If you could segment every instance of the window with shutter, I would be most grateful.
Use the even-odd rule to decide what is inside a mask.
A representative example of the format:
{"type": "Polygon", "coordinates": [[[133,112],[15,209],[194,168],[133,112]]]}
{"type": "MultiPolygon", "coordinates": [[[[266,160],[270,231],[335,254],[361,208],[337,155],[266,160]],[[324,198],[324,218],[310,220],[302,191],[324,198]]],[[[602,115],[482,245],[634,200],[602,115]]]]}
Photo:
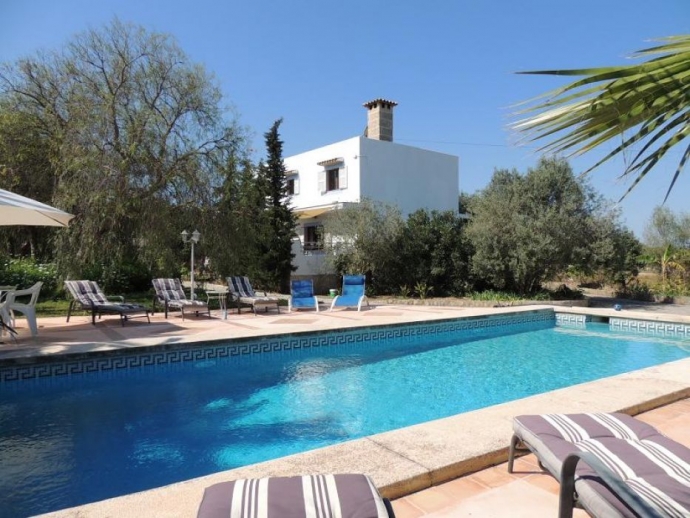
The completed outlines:
{"type": "Polygon", "coordinates": [[[327,172],[327,190],[330,191],[339,189],[339,169],[329,169],[327,172]]]}
{"type": "Polygon", "coordinates": [[[326,173],[325,169],[324,171],[319,171],[318,176],[318,188],[320,193],[323,194],[327,192],[326,173]]]}

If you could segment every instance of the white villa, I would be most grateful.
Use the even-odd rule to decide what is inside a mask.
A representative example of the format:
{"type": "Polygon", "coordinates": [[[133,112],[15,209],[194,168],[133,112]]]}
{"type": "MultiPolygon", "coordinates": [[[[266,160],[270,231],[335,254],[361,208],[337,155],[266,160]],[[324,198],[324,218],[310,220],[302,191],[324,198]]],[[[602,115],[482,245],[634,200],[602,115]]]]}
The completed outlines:
{"type": "Polygon", "coordinates": [[[298,217],[298,238],[293,245],[295,256],[293,264],[298,268],[293,274],[294,278],[326,276],[332,273],[325,264],[321,241],[323,216],[327,213],[365,198],[397,205],[404,217],[421,208],[443,211],[458,210],[459,180],[458,176],[459,160],[456,156],[399,144],[393,142],[393,109],[398,103],[383,99],[377,99],[363,104],[368,113],[366,136],[358,136],[299,154],[284,158],[293,210],[298,217]]]}

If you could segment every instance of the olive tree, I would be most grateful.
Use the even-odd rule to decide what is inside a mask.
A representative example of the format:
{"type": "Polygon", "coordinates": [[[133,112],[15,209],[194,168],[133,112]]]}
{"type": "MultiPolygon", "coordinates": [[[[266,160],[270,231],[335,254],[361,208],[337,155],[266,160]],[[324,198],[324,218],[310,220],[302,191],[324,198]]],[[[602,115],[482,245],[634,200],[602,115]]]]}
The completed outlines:
{"type": "Polygon", "coordinates": [[[586,246],[588,235],[588,217],[592,213],[594,197],[590,188],[576,179],[568,163],[559,159],[541,159],[536,167],[523,176],[516,171],[500,170],[495,172],[488,187],[468,199],[468,207],[471,217],[466,232],[475,251],[472,260],[473,273],[498,289],[513,291],[522,294],[533,293],[541,287],[542,282],[565,270],[578,256],[578,251],[586,246]]]}
{"type": "Polygon", "coordinates": [[[650,220],[646,226],[644,235],[646,244],[651,247],[664,248],[670,245],[675,248],[682,249],[690,249],[690,214],[686,213],[674,213],[670,208],[660,206],[655,208],[650,220]]]}
{"type": "Polygon", "coordinates": [[[636,280],[641,266],[642,245],[633,232],[623,226],[620,222],[620,214],[618,209],[608,209],[604,208],[591,215],[589,222],[589,237],[582,252],[581,259],[578,264],[574,263],[574,269],[596,279],[600,285],[613,285],[623,291],[631,281],[636,280]]]}
{"type": "Polygon", "coordinates": [[[398,265],[396,277],[390,291],[394,292],[403,287],[418,293],[424,289],[435,296],[462,295],[474,287],[470,264],[472,249],[465,232],[466,221],[453,211],[429,211],[421,209],[409,215],[399,236],[395,255],[398,265]]]}
{"type": "Polygon", "coordinates": [[[396,263],[398,239],[404,225],[404,221],[398,207],[366,199],[359,203],[347,205],[340,209],[330,212],[324,222],[325,249],[328,261],[339,274],[349,274],[360,273],[369,275],[372,281],[369,286],[374,290],[384,289],[390,285],[389,277],[395,269],[396,263]]]}

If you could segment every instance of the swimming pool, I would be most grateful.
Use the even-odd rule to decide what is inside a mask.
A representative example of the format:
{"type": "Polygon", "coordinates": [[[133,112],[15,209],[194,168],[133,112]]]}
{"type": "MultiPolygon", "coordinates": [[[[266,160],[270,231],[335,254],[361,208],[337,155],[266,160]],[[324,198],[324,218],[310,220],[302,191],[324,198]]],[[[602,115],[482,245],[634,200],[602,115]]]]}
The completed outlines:
{"type": "Polygon", "coordinates": [[[409,425],[689,356],[688,342],[611,332],[604,324],[590,324],[582,328],[555,327],[552,318],[484,327],[482,332],[436,333],[398,333],[393,340],[384,333],[367,341],[334,339],[331,347],[290,349],[271,353],[218,358],[5,384],[0,395],[0,489],[3,495],[2,516],[21,516],[82,504],[409,425]]]}

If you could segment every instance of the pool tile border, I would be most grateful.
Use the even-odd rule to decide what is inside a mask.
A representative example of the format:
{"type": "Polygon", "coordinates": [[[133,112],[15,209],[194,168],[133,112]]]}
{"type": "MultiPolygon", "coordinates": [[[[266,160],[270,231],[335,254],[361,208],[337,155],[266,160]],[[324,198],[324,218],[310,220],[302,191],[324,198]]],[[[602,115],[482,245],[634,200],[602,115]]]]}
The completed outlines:
{"type": "Polygon", "coordinates": [[[678,323],[655,321],[642,320],[613,317],[609,319],[609,325],[611,329],[642,334],[649,336],[679,338],[690,338],[690,325],[678,323]]]}
{"type": "MultiPolygon", "coordinates": [[[[170,344],[55,356],[0,360],[0,383],[55,377],[61,377],[98,372],[115,372],[120,370],[151,366],[174,365],[185,362],[212,360],[249,355],[344,345],[359,346],[367,342],[386,340],[409,342],[428,335],[451,338],[454,333],[465,332],[473,336],[480,336],[505,327],[531,323],[553,321],[557,326],[582,327],[593,320],[592,314],[560,313],[557,309],[540,309],[512,314],[465,317],[434,321],[326,330],[192,343],[170,344]]],[[[689,339],[690,335],[690,324],[631,318],[609,317],[609,327],[614,330],[659,337],[689,339]]]]}
{"type": "Polygon", "coordinates": [[[593,321],[591,315],[587,315],[567,313],[560,313],[556,312],[555,317],[557,326],[566,326],[570,327],[574,326],[579,327],[583,327],[587,324],[585,323],[593,321]]]}
{"type": "Polygon", "coordinates": [[[18,362],[14,359],[0,362],[0,383],[52,377],[58,377],[152,366],[175,364],[184,362],[212,360],[238,356],[344,345],[360,345],[364,343],[383,340],[411,341],[431,334],[441,339],[458,332],[466,332],[473,336],[479,336],[499,329],[541,322],[553,322],[555,318],[553,310],[547,309],[514,314],[468,317],[436,321],[386,325],[266,336],[257,338],[230,339],[217,342],[141,347],[134,349],[102,351],[70,357],[31,358],[31,363],[18,362]]]}

